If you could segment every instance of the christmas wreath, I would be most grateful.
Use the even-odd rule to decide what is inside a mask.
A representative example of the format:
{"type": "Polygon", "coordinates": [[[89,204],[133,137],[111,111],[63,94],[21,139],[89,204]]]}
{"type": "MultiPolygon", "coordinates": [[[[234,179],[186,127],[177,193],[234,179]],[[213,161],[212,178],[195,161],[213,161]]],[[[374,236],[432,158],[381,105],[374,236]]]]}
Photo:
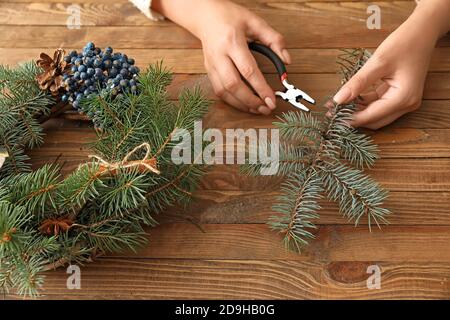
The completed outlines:
{"type": "Polygon", "coordinates": [[[159,64],[152,65],[142,73],[134,64],[134,60],[109,48],[102,51],[89,42],[81,53],[73,52],[65,56],[64,50],[58,48],[52,58],[43,53],[37,62],[28,62],[15,68],[0,66],[0,146],[3,156],[0,171],[0,288],[6,291],[13,287],[20,295],[36,295],[43,282],[42,272],[65,264],[86,262],[106,252],[118,252],[128,249],[134,250],[147,241],[143,227],[155,225],[154,215],[174,204],[187,202],[205,169],[199,165],[174,165],[171,160],[172,134],[178,128],[191,130],[195,121],[201,118],[209,105],[198,88],[181,92],[178,105],[168,99],[165,89],[171,81],[171,74],[159,64]],[[43,144],[42,123],[66,109],[68,105],[89,116],[95,124],[97,140],[90,144],[91,158],[66,177],[61,177],[59,165],[48,164],[32,172],[25,151],[43,144]]]}
{"type": "MultiPolygon", "coordinates": [[[[36,295],[43,283],[43,272],[66,264],[87,262],[99,255],[136,249],[146,242],[144,227],[156,225],[155,215],[172,205],[187,202],[205,170],[204,166],[197,164],[174,164],[171,160],[174,133],[177,129],[194,130],[194,123],[206,113],[208,104],[199,89],[183,90],[177,104],[167,98],[166,87],[172,82],[171,74],[159,62],[141,73],[133,59],[108,47],[104,51],[89,42],[80,53],[73,51],[66,55],[63,49],[57,49],[52,58],[43,52],[37,62],[28,62],[13,68],[0,66],[0,286],[6,293],[13,288],[21,295],[36,295]],[[66,177],[61,177],[59,165],[48,164],[32,172],[25,150],[40,146],[43,142],[42,123],[70,108],[75,109],[93,122],[98,139],[90,144],[91,158],[66,177]]],[[[314,220],[318,218],[319,201],[323,193],[330,199],[339,203],[341,212],[356,223],[364,216],[377,224],[385,222],[389,211],[381,206],[388,194],[361,170],[372,165],[378,157],[376,146],[369,137],[349,127],[347,123],[356,108],[355,102],[344,105],[332,105],[330,118],[317,113],[287,112],[275,124],[284,140],[279,147],[279,174],[287,177],[280,196],[273,208],[277,214],[268,223],[283,235],[286,246],[298,249],[313,237],[314,220]]],[[[371,55],[364,49],[346,50],[339,58],[344,82],[357,72],[371,55]]],[[[262,163],[243,165],[243,172],[254,175],[261,172],[262,163]]]]}

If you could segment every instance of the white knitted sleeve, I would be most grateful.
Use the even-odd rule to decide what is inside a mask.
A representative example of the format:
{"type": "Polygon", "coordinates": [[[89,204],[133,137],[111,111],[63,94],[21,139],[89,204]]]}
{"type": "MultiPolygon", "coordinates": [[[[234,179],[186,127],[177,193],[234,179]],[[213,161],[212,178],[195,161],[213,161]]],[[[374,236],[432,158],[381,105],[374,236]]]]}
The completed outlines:
{"type": "Polygon", "coordinates": [[[164,17],[160,14],[151,9],[151,4],[152,0],[128,0],[132,3],[143,13],[150,19],[154,21],[164,20],[164,17]]]}

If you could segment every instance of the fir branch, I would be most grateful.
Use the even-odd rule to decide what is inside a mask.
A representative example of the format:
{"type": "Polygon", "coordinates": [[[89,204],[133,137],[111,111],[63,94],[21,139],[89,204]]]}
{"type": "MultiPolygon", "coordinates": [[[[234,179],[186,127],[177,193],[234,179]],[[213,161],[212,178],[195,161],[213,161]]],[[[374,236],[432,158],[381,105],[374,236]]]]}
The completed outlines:
{"type": "Polygon", "coordinates": [[[23,173],[13,177],[6,183],[9,189],[11,202],[20,206],[23,206],[30,212],[37,215],[43,215],[46,211],[55,210],[57,211],[57,197],[54,192],[59,187],[59,168],[51,165],[45,165],[45,166],[31,173],[23,173]]]}
{"type": "MultiPolygon", "coordinates": [[[[273,209],[278,215],[272,218],[270,223],[273,229],[280,231],[284,236],[284,243],[288,246],[298,249],[314,236],[307,230],[315,228],[313,220],[318,218],[318,200],[324,192],[330,200],[338,202],[343,215],[357,224],[363,216],[367,216],[370,230],[372,221],[378,225],[387,222],[386,218],[390,211],[382,207],[388,193],[361,171],[341,163],[345,161],[359,168],[372,166],[378,157],[378,150],[370,137],[358,132],[348,125],[356,108],[354,102],[341,105],[334,105],[331,109],[331,117],[326,117],[298,112],[284,113],[274,125],[279,128],[283,141],[280,147],[279,175],[287,175],[287,180],[282,186],[282,195],[273,209]]],[[[343,83],[352,77],[370,57],[370,53],[361,49],[347,49],[338,57],[343,83]]],[[[243,171],[250,174],[256,174],[263,164],[243,167],[243,171]]]]}
{"type": "Polygon", "coordinates": [[[367,176],[363,174],[360,170],[350,168],[340,163],[325,164],[320,173],[324,186],[330,199],[339,203],[341,213],[351,221],[357,225],[363,216],[367,216],[370,228],[373,221],[380,227],[380,223],[387,223],[386,216],[390,214],[389,210],[381,207],[387,196],[387,192],[380,188],[378,184],[367,176]]]}
{"type": "Polygon", "coordinates": [[[349,128],[348,133],[341,136],[339,143],[340,148],[342,157],[350,162],[359,168],[372,167],[377,159],[379,158],[378,152],[378,148],[373,142],[372,138],[364,134],[360,133],[353,129],[349,128]]]}
{"type": "Polygon", "coordinates": [[[293,173],[283,185],[281,189],[283,194],[278,199],[278,203],[271,208],[279,215],[271,217],[269,223],[273,230],[281,232],[284,236],[284,245],[289,248],[295,247],[299,252],[302,245],[306,245],[308,239],[314,238],[313,234],[306,229],[316,228],[312,221],[318,218],[317,212],[320,208],[318,201],[320,199],[322,190],[320,178],[315,170],[311,168],[297,173],[293,173]]]}

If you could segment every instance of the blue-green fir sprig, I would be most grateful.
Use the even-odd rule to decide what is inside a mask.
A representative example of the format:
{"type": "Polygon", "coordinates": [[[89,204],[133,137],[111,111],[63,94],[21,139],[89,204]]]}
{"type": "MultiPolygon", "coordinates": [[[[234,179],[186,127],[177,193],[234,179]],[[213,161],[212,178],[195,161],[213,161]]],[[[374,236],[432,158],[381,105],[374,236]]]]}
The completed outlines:
{"type": "MultiPolygon", "coordinates": [[[[377,147],[369,136],[352,128],[348,124],[356,108],[356,104],[352,103],[332,106],[329,118],[319,114],[289,111],[283,114],[274,124],[279,130],[282,141],[279,148],[279,166],[277,174],[287,178],[281,187],[281,193],[272,209],[277,214],[268,221],[271,228],[283,235],[283,241],[287,247],[299,250],[314,237],[315,222],[319,217],[321,197],[326,196],[329,200],[337,202],[343,216],[357,225],[363,218],[367,219],[370,228],[372,224],[385,224],[390,211],[383,207],[388,194],[379,184],[364,173],[363,169],[373,166],[379,157],[377,147]]],[[[343,83],[349,80],[364,64],[370,57],[370,53],[362,49],[347,49],[337,58],[343,83]]],[[[259,174],[262,163],[243,166],[243,172],[253,175],[259,174]]]]}

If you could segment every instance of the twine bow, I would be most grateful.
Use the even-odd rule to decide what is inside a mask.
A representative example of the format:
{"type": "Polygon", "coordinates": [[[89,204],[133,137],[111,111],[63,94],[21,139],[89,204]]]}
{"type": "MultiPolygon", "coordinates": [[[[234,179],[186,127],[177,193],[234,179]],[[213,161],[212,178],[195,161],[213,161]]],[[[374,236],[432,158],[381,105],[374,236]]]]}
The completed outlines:
{"type": "Polygon", "coordinates": [[[98,160],[100,164],[98,174],[101,175],[105,173],[109,173],[115,175],[118,169],[123,168],[136,168],[142,173],[150,171],[156,174],[160,174],[160,172],[157,168],[157,161],[155,157],[150,158],[151,146],[147,143],[143,143],[132,150],[124,157],[122,161],[110,163],[98,156],[94,155],[89,155],[89,158],[93,158],[98,160]],[[129,161],[128,159],[139,150],[146,148],[146,154],[142,160],[135,160],[129,161]]]}

